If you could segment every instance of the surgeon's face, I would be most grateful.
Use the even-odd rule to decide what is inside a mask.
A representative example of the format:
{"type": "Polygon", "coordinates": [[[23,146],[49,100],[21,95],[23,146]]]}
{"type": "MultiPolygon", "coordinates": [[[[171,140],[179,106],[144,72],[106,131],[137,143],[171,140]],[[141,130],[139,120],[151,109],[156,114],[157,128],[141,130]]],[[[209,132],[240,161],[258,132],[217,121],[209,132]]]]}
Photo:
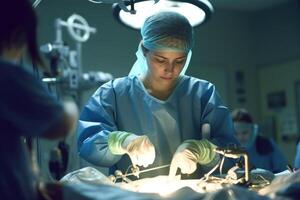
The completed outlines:
{"type": "Polygon", "coordinates": [[[173,86],[176,82],[178,77],[184,66],[185,62],[187,58],[187,54],[183,52],[161,51],[147,51],[145,54],[148,66],[148,70],[147,77],[152,80],[152,82],[158,83],[162,86],[169,87],[173,86]]]}
{"type": "Polygon", "coordinates": [[[235,122],[234,121],[234,125],[236,133],[237,138],[242,145],[246,145],[249,141],[252,136],[253,132],[253,124],[251,123],[235,122]]]}
{"type": "Polygon", "coordinates": [[[249,131],[242,131],[235,133],[237,134],[237,138],[240,142],[240,143],[244,145],[247,144],[250,139],[252,132],[252,130],[247,130],[249,131]]]}

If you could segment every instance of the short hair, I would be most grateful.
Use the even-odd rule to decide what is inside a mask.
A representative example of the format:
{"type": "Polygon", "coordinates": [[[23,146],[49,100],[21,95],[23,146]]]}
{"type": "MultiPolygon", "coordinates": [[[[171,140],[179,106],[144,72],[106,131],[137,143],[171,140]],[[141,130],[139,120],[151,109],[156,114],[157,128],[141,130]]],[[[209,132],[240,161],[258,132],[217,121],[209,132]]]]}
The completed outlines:
{"type": "Polygon", "coordinates": [[[240,108],[241,109],[236,109],[231,113],[232,119],[235,122],[239,122],[252,123],[254,122],[252,117],[248,111],[246,109],[240,108]]]}
{"type": "Polygon", "coordinates": [[[38,50],[37,39],[37,18],[34,10],[29,0],[7,0],[1,4],[0,9],[0,23],[1,27],[0,36],[0,54],[2,54],[4,50],[11,48],[19,48],[25,45],[27,47],[28,53],[33,63],[34,62],[43,65],[43,63],[38,50]]]}

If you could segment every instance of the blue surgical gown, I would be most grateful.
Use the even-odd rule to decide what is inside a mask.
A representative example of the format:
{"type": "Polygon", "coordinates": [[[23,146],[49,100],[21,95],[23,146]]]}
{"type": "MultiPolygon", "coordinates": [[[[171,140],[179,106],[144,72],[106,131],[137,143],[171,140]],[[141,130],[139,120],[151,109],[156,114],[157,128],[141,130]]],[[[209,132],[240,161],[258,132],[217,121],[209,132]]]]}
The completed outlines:
{"type": "Polygon", "coordinates": [[[297,145],[296,154],[294,163],[294,167],[297,169],[299,169],[300,167],[300,140],[297,145]]]}
{"type": "Polygon", "coordinates": [[[33,200],[38,199],[36,184],[37,178],[31,167],[32,165],[23,137],[29,137],[42,136],[43,133],[60,120],[63,114],[63,107],[54,97],[50,95],[46,88],[42,84],[34,75],[21,67],[9,62],[0,59],[0,114],[0,129],[1,133],[0,150],[1,163],[0,168],[0,199],[12,199],[33,200]]]}
{"type": "Polygon", "coordinates": [[[188,139],[202,139],[201,128],[204,123],[209,123],[211,127],[210,139],[215,145],[223,147],[230,144],[238,144],[234,134],[233,124],[228,109],[222,102],[216,90],[214,85],[206,81],[187,76],[182,75],[172,93],[167,100],[163,101],[151,96],[147,91],[137,76],[128,76],[128,77],[118,78],[103,85],[95,92],[81,112],[78,128],[78,148],[80,156],[91,163],[100,166],[114,167],[121,170],[126,171],[130,163],[128,156],[113,155],[108,148],[108,135],[113,131],[125,131],[140,135],[146,134],[154,145],[156,152],[156,157],[153,166],[160,166],[164,164],[169,164],[176,149],[182,142],[188,139]]]}
{"type": "MultiPolygon", "coordinates": [[[[249,159],[250,165],[251,165],[257,168],[260,168],[268,170],[274,173],[278,173],[283,171],[286,170],[287,162],[284,157],[284,156],[274,141],[270,139],[263,139],[267,141],[269,147],[266,145],[262,148],[269,148],[271,149],[268,153],[264,153],[264,154],[258,152],[258,150],[256,146],[257,144],[257,140],[262,137],[260,136],[256,137],[256,142],[252,146],[247,148],[249,159]]],[[[263,143],[259,144],[263,146],[263,143]]]]}

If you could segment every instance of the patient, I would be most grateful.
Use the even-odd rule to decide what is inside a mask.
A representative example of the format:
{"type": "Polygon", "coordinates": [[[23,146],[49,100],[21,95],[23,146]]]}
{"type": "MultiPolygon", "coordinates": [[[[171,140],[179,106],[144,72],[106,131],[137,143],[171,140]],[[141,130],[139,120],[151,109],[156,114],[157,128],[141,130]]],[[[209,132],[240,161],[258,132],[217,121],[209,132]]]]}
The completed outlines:
{"type": "Polygon", "coordinates": [[[36,40],[37,18],[29,0],[10,0],[2,3],[0,7],[0,22],[1,26],[0,37],[0,92],[1,96],[0,101],[0,126],[1,134],[0,155],[1,159],[0,172],[0,198],[10,200],[14,199],[33,200],[40,198],[47,198],[43,193],[44,189],[39,190],[37,176],[32,170],[29,151],[24,142],[26,138],[42,137],[48,139],[54,139],[66,137],[73,129],[77,120],[77,108],[75,104],[71,102],[59,103],[47,91],[39,80],[31,73],[18,64],[26,51],[31,61],[39,66],[44,66],[39,54],[36,40]]]}

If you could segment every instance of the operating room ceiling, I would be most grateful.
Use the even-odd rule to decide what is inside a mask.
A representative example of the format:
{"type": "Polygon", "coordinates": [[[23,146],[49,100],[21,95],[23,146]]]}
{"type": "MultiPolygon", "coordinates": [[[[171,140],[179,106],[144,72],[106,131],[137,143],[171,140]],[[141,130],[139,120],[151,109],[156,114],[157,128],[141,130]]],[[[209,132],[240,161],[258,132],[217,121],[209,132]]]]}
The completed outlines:
{"type": "Polygon", "coordinates": [[[284,4],[290,2],[294,2],[298,1],[299,3],[299,0],[208,0],[211,2],[215,9],[231,10],[242,11],[257,11],[271,8],[275,6],[279,6],[280,4],[284,4]]]}
{"type": "MultiPolygon", "coordinates": [[[[215,9],[229,10],[244,11],[257,11],[270,8],[283,4],[290,2],[299,2],[299,6],[300,4],[300,0],[207,0],[211,2],[215,9]]],[[[30,0],[33,2],[40,3],[44,3],[41,1],[50,1],[48,0],[30,0]]],[[[115,0],[111,0],[112,2],[115,0]]]]}

